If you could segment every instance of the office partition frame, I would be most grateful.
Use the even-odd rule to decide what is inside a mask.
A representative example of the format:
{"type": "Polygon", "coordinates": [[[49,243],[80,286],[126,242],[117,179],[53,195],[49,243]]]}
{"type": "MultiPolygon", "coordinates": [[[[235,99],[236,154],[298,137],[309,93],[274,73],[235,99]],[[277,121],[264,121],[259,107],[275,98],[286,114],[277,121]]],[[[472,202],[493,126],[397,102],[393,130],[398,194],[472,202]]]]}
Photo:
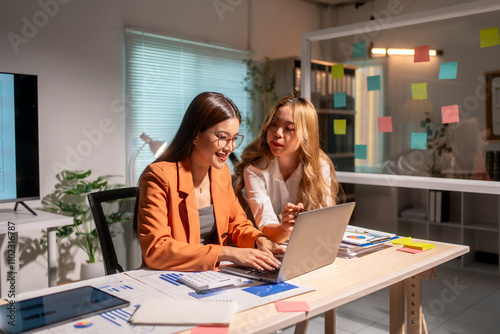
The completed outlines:
{"type": "MultiPolygon", "coordinates": [[[[378,31],[449,19],[490,12],[500,10],[500,3],[496,0],[481,0],[468,3],[386,18],[386,22],[368,21],[342,26],[323,29],[302,34],[301,39],[301,88],[302,96],[311,99],[311,43],[320,41],[366,33],[370,33],[378,31]]],[[[444,190],[493,194],[500,194],[500,183],[496,181],[485,181],[458,179],[399,175],[346,172],[336,172],[339,182],[358,184],[426,189],[444,190]]]]}

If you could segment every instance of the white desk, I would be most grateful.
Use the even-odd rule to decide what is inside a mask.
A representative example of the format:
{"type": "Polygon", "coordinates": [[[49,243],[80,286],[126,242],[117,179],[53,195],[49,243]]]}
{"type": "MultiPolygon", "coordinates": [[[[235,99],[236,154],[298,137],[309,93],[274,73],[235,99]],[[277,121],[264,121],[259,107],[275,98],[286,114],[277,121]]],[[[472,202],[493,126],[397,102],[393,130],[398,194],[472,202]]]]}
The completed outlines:
{"type": "MultiPolygon", "coordinates": [[[[48,283],[50,287],[57,285],[57,247],[56,232],[55,228],[59,226],[69,225],[73,223],[72,217],[64,216],[38,210],[35,210],[36,216],[25,209],[20,208],[16,211],[5,209],[0,210],[0,234],[6,234],[5,243],[9,242],[9,232],[13,232],[15,237],[16,263],[18,269],[18,260],[17,233],[26,231],[47,229],[47,247],[48,269],[48,283]]],[[[7,263],[2,255],[0,262],[2,269],[7,268],[7,263]]]]}

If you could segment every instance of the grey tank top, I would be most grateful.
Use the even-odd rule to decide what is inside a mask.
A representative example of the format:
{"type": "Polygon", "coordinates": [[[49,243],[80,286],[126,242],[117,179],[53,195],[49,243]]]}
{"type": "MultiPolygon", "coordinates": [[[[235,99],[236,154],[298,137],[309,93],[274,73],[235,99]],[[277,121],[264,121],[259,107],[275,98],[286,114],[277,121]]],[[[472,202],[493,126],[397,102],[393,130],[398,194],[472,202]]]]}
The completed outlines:
{"type": "Polygon", "coordinates": [[[202,244],[218,244],[217,230],[215,222],[213,203],[212,205],[199,209],[198,209],[200,221],[200,235],[202,244]]]}

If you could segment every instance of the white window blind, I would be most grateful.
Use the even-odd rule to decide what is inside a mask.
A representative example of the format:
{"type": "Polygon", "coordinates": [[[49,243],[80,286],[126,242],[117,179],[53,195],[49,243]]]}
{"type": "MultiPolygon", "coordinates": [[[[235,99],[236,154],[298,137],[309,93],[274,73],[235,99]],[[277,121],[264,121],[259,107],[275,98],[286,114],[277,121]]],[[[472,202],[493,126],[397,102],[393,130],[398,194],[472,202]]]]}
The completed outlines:
{"type": "Polygon", "coordinates": [[[239,133],[245,136],[244,142],[236,152],[237,156],[251,140],[252,135],[245,125],[244,120],[252,111],[252,103],[249,93],[244,90],[244,83],[247,67],[244,61],[248,56],[248,52],[185,40],[131,30],[125,30],[125,89],[127,101],[126,135],[127,147],[127,162],[129,176],[133,170],[132,185],[136,182],[145,167],[155,159],[148,146],[144,146],[131,168],[130,161],[144,142],[140,138],[141,133],[145,133],[154,140],[170,142],[173,138],[192,99],[201,92],[208,91],[222,93],[234,101],[242,115],[242,123],[239,133]]]}

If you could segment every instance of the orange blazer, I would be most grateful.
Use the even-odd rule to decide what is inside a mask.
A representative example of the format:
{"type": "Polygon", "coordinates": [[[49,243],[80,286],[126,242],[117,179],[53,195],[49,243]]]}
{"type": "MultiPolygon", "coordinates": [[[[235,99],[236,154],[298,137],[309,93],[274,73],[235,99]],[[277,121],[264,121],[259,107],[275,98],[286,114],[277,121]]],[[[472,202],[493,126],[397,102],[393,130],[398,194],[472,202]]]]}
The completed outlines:
{"type": "Polygon", "coordinates": [[[247,218],[245,213],[233,191],[230,172],[227,164],[220,170],[210,167],[211,177],[211,193],[219,244],[204,245],[200,243],[200,224],[189,159],[187,158],[177,163],[167,162],[156,162],[149,165],[140,178],[137,220],[138,235],[142,251],[143,265],[152,269],[182,271],[196,271],[215,270],[218,264],[218,257],[223,245],[227,244],[228,237],[232,244],[241,247],[253,248],[257,237],[262,235],[247,218]]]}

